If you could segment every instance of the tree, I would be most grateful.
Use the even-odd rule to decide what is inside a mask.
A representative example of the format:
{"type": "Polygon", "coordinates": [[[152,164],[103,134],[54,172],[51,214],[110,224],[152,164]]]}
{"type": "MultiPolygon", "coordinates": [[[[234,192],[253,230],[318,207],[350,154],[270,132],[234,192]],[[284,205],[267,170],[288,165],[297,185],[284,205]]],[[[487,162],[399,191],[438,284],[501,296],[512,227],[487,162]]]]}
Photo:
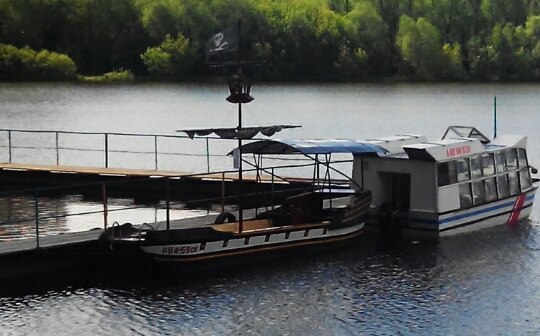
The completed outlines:
{"type": "Polygon", "coordinates": [[[344,47],[351,50],[349,51],[344,50],[346,54],[356,55],[348,61],[353,67],[355,62],[359,62],[359,69],[367,70],[371,76],[374,76],[383,74],[390,75],[392,71],[391,56],[391,46],[387,39],[381,37],[387,36],[388,32],[388,28],[386,24],[382,19],[374,5],[369,1],[364,0],[357,3],[354,7],[344,18],[344,26],[347,34],[348,44],[344,47]]]}
{"type": "Polygon", "coordinates": [[[179,77],[186,74],[190,68],[193,58],[190,48],[190,41],[182,35],[178,35],[177,38],[173,38],[169,35],[166,35],[164,41],[157,47],[148,48],[146,52],[141,55],[141,57],[148,71],[153,75],[170,76],[179,77]]]}
{"type": "Polygon", "coordinates": [[[38,52],[28,47],[18,48],[14,46],[5,44],[0,44],[0,79],[9,80],[47,79],[48,80],[71,80],[76,78],[76,66],[69,56],[46,50],[42,50],[38,52]]]}
{"type": "Polygon", "coordinates": [[[404,60],[410,64],[414,69],[419,77],[423,79],[429,80],[440,79],[440,73],[441,65],[443,65],[443,56],[441,49],[440,37],[438,31],[430,22],[423,18],[419,18],[416,22],[407,15],[403,15],[400,20],[399,29],[397,37],[397,44],[404,60]]]}

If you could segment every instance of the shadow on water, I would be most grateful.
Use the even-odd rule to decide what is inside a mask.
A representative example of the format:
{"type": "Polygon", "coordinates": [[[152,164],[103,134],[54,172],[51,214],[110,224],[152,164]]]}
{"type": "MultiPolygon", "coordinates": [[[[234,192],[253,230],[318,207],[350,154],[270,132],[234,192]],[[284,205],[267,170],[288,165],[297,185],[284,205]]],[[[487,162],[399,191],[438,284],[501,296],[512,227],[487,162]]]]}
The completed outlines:
{"type": "Polygon", "coordinates": [[[92,266],[79,264],[76,268],[0,284],[0,313],[6,320],[1,326],[12,328],[8,321],[25,321],[21,330],[40,330],[45,334],[58,334],[82,325],[93,326],[81,334],[106,335],[111,333],[176,335],[181,334],[304,334],[308,331],[321,335],[392,334],[452,334],[467,329],[467,334],[496,333],[526,333],[539,328],[540,315],[536,308],[536,298],[540,296],[540,288],[534,281],[540,273],[537,266],[540,243],[538,225],[526,221],[520,228],[500,227],[443,239],[439,242],[407,240],[391,243],[382,240],[379,236],[367,234],[354,246],[312,255],[301,255],[269,261],[258,260],[250,264],[218,269],[209,273],[187,274],[160,272],[146,265],[98,263],[92,266]],[[50,323],[50,329],[41,329],[44,323],[50,323]],[[59,323],[52,316],[64,316],[59,323]]]}
{"type": "MultiPolygon", "coordinates": [[[[108,262],[106,256],[94,257],[86,255],[82,257],[76,255],[67,257],[43,252],[36,258],[38,263],[45,267],[39,273],[5,281],[0,286],[0,296],[14,296],[64,290],[68,288],[84,288],[95,287],[137,290],[156,290],[172,287],[191,288],[238,281],[262,282],[277,275],[281,277],[293,277],[299,274],[309,274],[314,272],[323,277],[338,277],[372,286],[371,282],[379,283],[386,282],[400,274],[408,274],[424,284],[451,267],[461,267],[470,268],[477,264],[487,264],[480,268],[478,272],[485,272],[490,263],[521,257],[519,252],[526,248],[521,243],[532,239],[538,240],[538,233],[529,225],[516,229],[503,227],[447,238],[438,241],[404,239],[400,241],[388,241],[375,234],[367,234],[351,246],[322,251],[290,255],[285,258],[262,259],[225,266],[215,265],[211,270],[184,274],[164,270],[146,262],[139,262],[135,260],[108,262]],[[48,267],[44,264],[51,265],[55,263],[57,267],[48,267]]],[[[23,260],[14,262],[27,262],[23,260]]]]}
{"type": "Polygon", "coordinates": [[[213,265],[210,269],[206,269],[184,274],[161,268],[143,260],[107,260],[107,256],[96,257],[82,253],[71,255],[51,253],[46,251],[37,252],[26,258],[16,258],[12,263],[21,263],[30,262],[35,263],[36,271],[32,275],[15,277],[0,284],[0,296],[8,297],[42,293],[52,291],[62,291],[68,288],[79,288],[100,287],[105,288],[157,290],[161,288],[201,286],[234,281],[249,281],[262,282],[278,274],[284,277],[313,272],[326,273],[330,276],[337,271],[341,272],[350,267],[355,268],[374,259],[383,258],[401,258],[402,254],[408,257],[404,259],[412,268],[416,264],[423,264],[423,257],[435,254],[438,244],[425,242],[420,243],[400,242],[390,244],[376,236],[368,235],[355,242],[353,246],[290,254],[284,257],[258,258],[243,262],[224,265],[213,265]],[[416,256],[422,256],[419,260],[416,256]]]}

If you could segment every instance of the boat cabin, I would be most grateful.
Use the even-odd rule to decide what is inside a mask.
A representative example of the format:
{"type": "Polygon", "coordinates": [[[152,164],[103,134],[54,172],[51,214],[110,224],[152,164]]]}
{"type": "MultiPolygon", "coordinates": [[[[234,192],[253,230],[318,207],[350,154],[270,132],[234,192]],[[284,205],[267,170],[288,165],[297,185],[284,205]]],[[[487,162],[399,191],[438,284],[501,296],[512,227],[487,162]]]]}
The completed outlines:
{"type": "Polygon", "coordinates": [[[491,141],[474,127],[450,126],[441,140],[427,141],[424,137],[407,135],[390,138],[368,140],[387,149],[388,153],[384,155],[354,158],[353,177],[362,187],[372,192],[372,202],[370,212],[372,216],[371,226],[377,226],[384,232],[398,234],[404,232],[438,237],[447,234],[462,232],[518,220],[526,217],[530,212],[536,187],[532,182],[527,157],[525,136],[503,136],[491,141]]]}

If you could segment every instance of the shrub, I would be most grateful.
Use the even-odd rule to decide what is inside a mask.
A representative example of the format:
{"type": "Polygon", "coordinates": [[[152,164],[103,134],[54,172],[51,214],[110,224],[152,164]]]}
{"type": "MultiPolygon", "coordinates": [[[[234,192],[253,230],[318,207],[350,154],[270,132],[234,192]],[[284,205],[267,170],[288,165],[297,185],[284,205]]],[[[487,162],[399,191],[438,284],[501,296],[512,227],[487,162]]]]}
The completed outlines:
{"type": "Polygon", "coordinates": [[[165,39],[159,46],[148,48],[146,52],[141,55],[142,60],[150,74],[161,76],[175,76],[177,77],[185,74],[190,67],[192,62],[193,56],[190,49],[190,42],[187,38],[180,34],[179,34],[176,39],[171,37],[170,35],[166,35],[165,39]]]}
{"type": "Polygon", "coordinates": [[[114,70],[111,72],[106,73],[100,76],[90,76],[80,77],[81,80],[87,82],[114,82],[129,81],[133,81],[135,78],[131,70],[126,70],[120,69],[118,70],[114,70]]]}
{"type": "Polygon", "coordinates": [[[0,79],[7,80],[33,80],[37,79],[46,80],[72,80],[76,78],[76,65],[70,57],[64,54],[42,50],[37,52],[27,46],[20,49],[10,45],[4,44],[0,44],[0,79]]]}

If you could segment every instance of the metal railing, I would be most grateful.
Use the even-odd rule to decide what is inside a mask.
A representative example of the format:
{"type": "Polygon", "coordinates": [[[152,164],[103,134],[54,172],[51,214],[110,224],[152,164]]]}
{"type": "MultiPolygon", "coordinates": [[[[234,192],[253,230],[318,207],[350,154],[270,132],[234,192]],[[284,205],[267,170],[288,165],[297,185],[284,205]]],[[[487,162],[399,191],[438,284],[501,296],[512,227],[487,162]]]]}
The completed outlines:
{"type": "MultiPolygon", "coordinates": [[[[111,187],[117,187],[123,183],[142,183],[159,180],[164,181],[160,191],[160,199],[166,203],[155,206],[156,210],[164,210],[166,214],[166,221],[169,226],[171,208],[191,203],[214,202],[221,205],[221,212],[225,209],[226,200],[236,199],[238,195],[227,195],[225,188],[228,173],[237,173],[237,170],[220,171],[215,174],[221,174],[221,191],[218,197],[178,202],[172,202],[170,198],[169,181],[174,178],[179,179],[197,177],[211,172],[210,157],[226,157],[226,155],[215,155],[210,152],[210,141],[230,141],[214,137],[202,137],[192,139],[199,142],[203,141],[204,149],[198,153],[176,152],[168,151],[159,145],[164,139],[190,141],[188,136],[178,135],[150,134],[106,132],[86,132],[43,130],[0,129],[7,137],[7,144],[2,145],[0,140],[0,148],[7,148],[8,161],[13,164],[16,151],[24,149],[35,150],[53,150],[55,155],[55,163],[59,166],[63,164],[63,153],[67,151],[97,152],[103,154],[102,163],[105,168],[109,168],[111,156],[118,153],[147,154],[153,156],[153,165],[155,170],[160,169],[160,160],[164,155],[181,156],[195,156],[205,158],[206,173],[154,178],[143,178],[129,181],[101,182],[96,182],[58,187],[50,187],[35,189],[19,190],[15,192],[0,192],[0,200],[23,195],[30,206],[25,210],[26,214],[8,221],[0,219],[0,230],[7,225],[28,223],[33,229],[36,242],[36,247],[40,247],[40,239],[43,235],[44,227],[50,221],[69,217],[101,214],[103,218],[102,228],[107,229],[110,215],[122,211],[149,208],[148,205],[134,205],[111,209],[109,199],[108,192],[111,187]],[[70,194],[69,189],[92,189],[93,194],[100,195],[102,208],[98,210],[82,211],[69,213],[53,214],[42,208],[48,204],[43,198],[50,193],[70,194]],[[139,137],[149,141],[152,146],[152,150],[113,149],[110,145],[113,137],[128,139],[139,137]],[[27,139],[23,139],[24,144],[17,143],[15,139],[19,134],[43,134],[49,137],[49,143],[42,141],[36,144],[28,144],[27,139]],[[61,143],[73,136],[77,137],[90,136],[97,136],[100,140],[98,146],[89,147],[87,142],[71,142],[66,146],[61,143]]],[[[276,174],[277,170],[284,171],[312,166],[314,162],[264,167],[266,169],[246,169],[245,172],[256,172],[257,178],[265,174],[271,182],[270,198],[272,208],[274,205],[274,196],[278,195],[279,191],[274,190],[274,183],[288,180],[276,174]]],[[[305,161],[305,158],[296,159],[290,158],[284,161],[305,161]]],[[[243,195],[246,197],[263,195],[263,192],[255,195],[243,195]]],[[[0,209],[0,215],[4,212],[0,209]]],[[[351,162],[347,160],[341,162],[351,162]]]]}
{"type": "Polygon", "coordinates": [[[47,130],[4,129],[0,129],[0,132],[7,134],[7,144],[0,147],[7,148],[8,162],[14,163],[14,151],[17,149],[54,150],[55,153],[56,165],[61,165],[61,151],[70,151],[103,152],[103,166],[109,169],[111,154],[116,153],[147,154],[153,154],[153,165],[155,170],[159,170],[159,159],[160,155],[180,156],[197,156],[206,158],[206,164],[207,172],[211,172],[210,160],[211,156],[224,157],[227,155],[218,155],[210,153],[210,141],[225,141],[229,140],[210,136],[193,138],[183,135],[150,134],[136,133],[102,132],[89,132],[69,131],[47,130]],[[180,139],[184,140],[191,139],[195,141],[205,141],[204,153],[169,152],[165,151],[160,151],[159,144],[161,139],[180,139]],[[153,150],[151,151],[120,149],[111,149],[110,142],[113,137],[132,138],[136,137],[148,139],[152,142],[153,150]],[[75,136],[98,136],[102,139],[100,147],[88,148],[72,146],[61,146],[61,137],[66,135],[75,136]],[[47,134],[54,137],[54,146],[48,146],[40,144],[35,146],[27,145],[16,145],[14,138],[17,133],[24,134],[47,134]]]}
{"type": "MultiPolygon", "coordinates": [[[[46,234],[44,229],[52,220],[65,219],[69,217],[96,215],[102,215],[102,229],[107,229],[109,225],[109,218],[111,214],[130,210],[154,208],[158,210],[164,210],[166,214],[166,226],[170,228],[171,217],[170,210],[178,206],[188,206],[192,204],[213,203],[220,206],[222,212],[225,211],[226,202],[238,199],[238,193],[226,194],[226,182],[231,180],[229,174],[238,172],[232,170],[213,173],[220,176],[220,191],[218,196],[178,201],[172,201],[170,195],[170,179],[196,178],[209,175],[205,173],[192,174],[188,175],[153,178],[144,178],[127,181],[97,182],[73,184],[67,186],[49,187],[12,191],[0,192],[0,200],[15,198],[20,204],[20,198],[24,197],[26,201],[25,215],[5,221],[5,216],[0,216],[0,229],[10,225],[23,225],[26,238],[35,238],[35,248],[41,247],[40,237],[49,236],[54,234],[46,234]],[[117,188],[127,184],[134,184],[155,183],[161,181],[162,185],[155,195],[161,202],[152,206],[135,204],[122,206],[112,209],[108,192],[110,188],[117,188]],[[57,214],[45,208],[48,202],[43,198],[50,198],[50,194],[72,195],[76,189],[76,194],[84,194],[88,192],[101,197],[101,209],[57,214]],[[34,233],[30,234],[32,229],[34,233]]],[[[292,165],[275,167],[268,167],[264,172],[272,184],[270,191],[245,194],[244,197],[251,197],[269,195],[270,204],[265,205],[274,209],[275,203],[275,197],[281,193],[302,192],[307,189],[303,187],[297,189],[291,188],[280,191],[274,190],[274,183],[283,182],[289,182],[286,178],[279,176],[275,170],[309,166],[305,164],[292,165]]],[[[263,172],[259,169],[249,169],[245,172],[257,172],[259,178],[263,172]]]]}

